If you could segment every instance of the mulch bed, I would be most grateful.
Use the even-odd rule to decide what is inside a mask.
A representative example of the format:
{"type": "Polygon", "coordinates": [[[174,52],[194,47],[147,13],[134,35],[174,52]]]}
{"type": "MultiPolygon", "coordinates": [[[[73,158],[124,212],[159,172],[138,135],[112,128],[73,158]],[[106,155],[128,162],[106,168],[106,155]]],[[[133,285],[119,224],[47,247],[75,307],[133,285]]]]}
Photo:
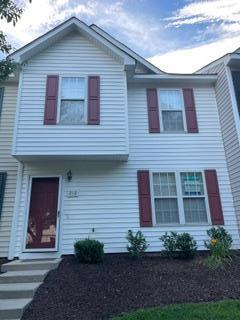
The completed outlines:
{"type": "Polygon", "coordinates": [[[222,270],[211,270],[204,265],[201,257],[190,261],[171,260],[153,256],[149,256],[140,261],[130,261],[126,255],[106,255],[104,263],[99,265],[80,264],[71,256],[65,257],[58,269],[50,272],[43,285],[39,288],[31,305],[25,312],[22,320],[51,320],[55,319],[62,320],[92,320],[109,319],[113,316],[128,312],[136,309],[185,302],[191,302],[214,301],[226,298],[240,298],[240,257],[235,258],[231,265],[222,270]]]}

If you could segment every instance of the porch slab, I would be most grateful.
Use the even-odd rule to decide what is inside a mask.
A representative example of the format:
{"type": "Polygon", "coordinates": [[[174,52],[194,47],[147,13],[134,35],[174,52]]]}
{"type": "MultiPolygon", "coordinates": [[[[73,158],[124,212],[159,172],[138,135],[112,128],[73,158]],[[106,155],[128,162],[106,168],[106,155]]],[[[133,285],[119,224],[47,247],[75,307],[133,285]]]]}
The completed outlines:
{"type": "Polygon", "coordinates": [[[1,270],[2,272],[15,271],[34,270],[51,270],[57,268],[61,260],[62,259],[43,259],[41,260],[14,260],[1,266],[1,270]]]}

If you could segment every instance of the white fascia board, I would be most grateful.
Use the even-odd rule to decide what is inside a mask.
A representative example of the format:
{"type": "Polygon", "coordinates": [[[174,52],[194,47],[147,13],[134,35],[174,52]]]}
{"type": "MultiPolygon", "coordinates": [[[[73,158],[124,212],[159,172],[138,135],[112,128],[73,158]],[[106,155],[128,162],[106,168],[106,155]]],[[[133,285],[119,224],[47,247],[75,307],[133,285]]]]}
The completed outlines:
{"type": "Polygon", "coordinates": [[[131,79],[128,81],[131,83],[159,83],[157,84],[166,83],[170,83],[168,84],[179,82],[187,83],[192,84],[210,84],[214,85],[217,79],[217,75],[213,74],[193,74],[189,75],[179,74],[167,74],[165,75],[136,75],[131,79]]]}
{"type": "Polygon", "coordinates": [[[14,53],[9,55],[9,59],[10,58],[14,60],[18,63],[22,63],[31,57],[58,40],[64,37],[65,35],[74,30],[78,30],[90,38],[94,39],[98,43],[100,44],[108,50],[112,51],[114,54],[120,58],[124,65],[135,65],[135,60],[114,45],[112,44],[92,29],[75,17],[68,20],[62,24],[51,30],[42,36],[33,41],[27,45],[21,48],[14,53]]]}
{"type": "Polygon", "coordinates": [[[153,72],[158,74],[161,73],[165,74],[166,73],[155,66],[139,55],[126,46],[122,43],[117,40],[103,30],[94,24],[90,27],[102,36],[128,54],[153,72]]]}
{"type": "Polygon", "coordinates": [[[234,53],[230,54],[228,54],[224,62],[225,62],[225,65],[230,67],[232,68],[236,67],[239,68],[240,64],[240,54],[234,53]]]}

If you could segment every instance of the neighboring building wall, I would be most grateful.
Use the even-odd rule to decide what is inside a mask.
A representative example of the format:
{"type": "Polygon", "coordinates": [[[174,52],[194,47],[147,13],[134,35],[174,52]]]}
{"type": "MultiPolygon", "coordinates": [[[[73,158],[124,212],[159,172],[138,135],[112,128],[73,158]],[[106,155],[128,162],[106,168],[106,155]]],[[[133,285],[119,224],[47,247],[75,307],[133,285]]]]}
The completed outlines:
{"type": "Polygon", "coordinates": [[[239,137],[237,131],[233,108],[232,101],[230,94],[230,85],[228,81],[226,66],[222,63],[204,70],[204,73],[218,73],[218,78],[215,89],[218,108],[224,145],[226,156],[231,185],[234,202],[235,209],[240,230],[240,148],[239,137]]]}
{"type": "Polygon", "coordinates": [[[12,219],[14,207],[15,196],[18,164],[16,160],[11,156],[12,147],[13,131],[15,116],[17,96],[17,85],[13,84],[4,85],[0,84],[0,87],[4,87],[4,94],[2,110],[0,116],[0,171],[7,172],[7,177],[5,190],[3,202],[2,212],[0,218],[0,257],[7,257],[8,253],[11,229],[12,219]]]}
{"type": "MultiPolygon", "coordinates": [[[[130,156],[128,162],[86,162],[80,161],[49,163],[26,163],[24,170],[17,229],[16,256],[22,251],[25,226],[28,208],[27,207],[29,175],[42,175],[48,176],[60,174],[64,177],[62,196],[60,242],[59,246],[61,254],[73,254],[73,244],[76,239],[91,236],[104,242],[106,252],[126,252],[126,234],[128,229],[139,230],[140,228],[137,180],[137,170],[146,169],[159,171],[164,170],[174,171],[178,169],[186,171],[190,170],[217,169],[218,178],[226,229],[230,232],[233,238],[235,248],[239,248],[239,237],[223,145],[215,96],[214,88],[195,88],[194,90],[199,130],[198,134],[179,133],[175,134],[160,133],[156,134],[149,134],[146,93],[146,89],[142,87],[128,87],[130,156]],[[79,189],[79,197],[70,199],[67,195],[67,190],[79,189]],[[71,182],[66,181],[66,172],[71,169],[74,177],[71,182]],[[92,228],[96,229],[94,234],[92,228]]],[[[159,237],[168,231],[190,232],[196,239],[200,249],[204,249],[203,242],[207,237],[206,232],[212,225],[206,225],[157,226],[141,229],[150,244],[149,251],[158,251],[162,248],[159,237]]]]}
{"type": "Polygon", "coordinates": [[[92,43],[78,33],[72,33],[33,58],[23,67],[22,75],[20,105],[16,143],[14,152],[15,154],[52,155],[77,155],[128,154],[128,148],[126,77],[123,64],[122,65],[92,43]],[[100,125],[76,125],[68,126],[59,124],[55,125],[43,125],[44,117],[46,82],[47,75],[55,75],[76,76],[100,75],[100,125]]]}

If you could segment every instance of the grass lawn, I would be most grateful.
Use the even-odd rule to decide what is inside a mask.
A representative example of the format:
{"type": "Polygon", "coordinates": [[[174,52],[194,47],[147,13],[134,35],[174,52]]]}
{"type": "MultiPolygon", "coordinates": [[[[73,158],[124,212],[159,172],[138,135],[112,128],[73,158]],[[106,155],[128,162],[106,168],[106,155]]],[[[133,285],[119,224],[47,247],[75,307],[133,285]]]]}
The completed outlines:
{"type": "Polygon", "coordinates": [[[178,319],[185,320],[235,320],[240,319],[240,300],[225,300],[218,302],[213,303],[185,304],[172,305],[165,307],[161,308],[157,308],[142,310],[137,311],[124,316],[118,317],[113,318],[113,320],[180,320],[178,319]]]}

